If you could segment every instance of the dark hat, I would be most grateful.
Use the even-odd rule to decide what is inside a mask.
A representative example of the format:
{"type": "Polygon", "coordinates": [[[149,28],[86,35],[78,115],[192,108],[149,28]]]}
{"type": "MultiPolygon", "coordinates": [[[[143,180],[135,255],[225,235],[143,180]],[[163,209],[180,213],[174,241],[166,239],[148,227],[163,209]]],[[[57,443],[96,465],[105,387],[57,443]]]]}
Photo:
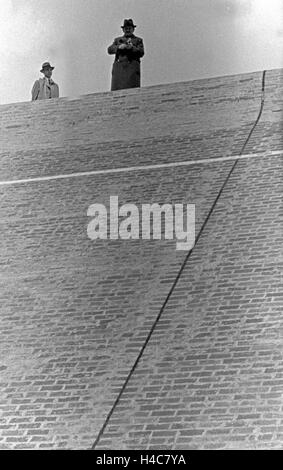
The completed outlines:
{"type": "Polygon", "coordinates": [[[55,67],[52,67],[49,62],[46,62],[42,64],[42,70],[41,68],[40,72],[43,73],[44,69],[49,68],[53,70],[54,70],[55,67]]]}
{"type": "Polygon", "coordinates": [[[123,29],[127,26],[132,26],[130,27],[136,28],[136,25],[134,24],[132,19],[125,19],[124,21],[124,25],[120,27],[123,29]]]}

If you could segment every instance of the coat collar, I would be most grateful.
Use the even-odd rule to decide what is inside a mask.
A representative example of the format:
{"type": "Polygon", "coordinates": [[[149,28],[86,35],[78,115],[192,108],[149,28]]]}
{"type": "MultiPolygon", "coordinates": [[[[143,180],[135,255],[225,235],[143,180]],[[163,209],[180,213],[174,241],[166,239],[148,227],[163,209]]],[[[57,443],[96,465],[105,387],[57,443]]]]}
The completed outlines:
{"type": "Polygon", "coordinates": [[[46,77],[42,77],[44,78],[41,78],[41,80],[46,81],[50,80],[49,81],[49,83],[52,85],[55,83],[52,78],[48,79],[46,77]]]}

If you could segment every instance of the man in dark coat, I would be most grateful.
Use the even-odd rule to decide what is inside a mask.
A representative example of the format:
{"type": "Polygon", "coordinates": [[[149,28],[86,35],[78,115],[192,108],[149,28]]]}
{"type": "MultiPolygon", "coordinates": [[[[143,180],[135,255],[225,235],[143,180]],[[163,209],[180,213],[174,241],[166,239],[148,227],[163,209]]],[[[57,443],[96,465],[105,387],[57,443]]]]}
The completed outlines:
{"type": "Polygon", "coordinates": [[[108,54],[115,54],[115,60],[113,65],[112,74],[111,91],[129,88],[140,87],[141,80],[140,79],[140,60],[144,55],[144,47],[142,38],[136,37],[134,34],[135,26],[132,19],[125,19],[122,28],[124,35],[115,39],[112,45],[108,47],[108,54]]]}

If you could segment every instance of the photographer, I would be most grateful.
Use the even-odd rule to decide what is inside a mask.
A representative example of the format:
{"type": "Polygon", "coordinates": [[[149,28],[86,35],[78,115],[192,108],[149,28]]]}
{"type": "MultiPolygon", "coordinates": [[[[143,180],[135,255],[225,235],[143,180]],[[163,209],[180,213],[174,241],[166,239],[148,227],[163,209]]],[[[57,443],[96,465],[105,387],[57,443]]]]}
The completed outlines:
{"type": "Polygon", "coordinates": [[[142,38],[136,37],[134,34],[135,26],[132,19],[125,19],[122,28],[124,35],[115,39],[112,45],[108,47],[108,54],[115,54],[115,60],[113,65],[112,74],[111,91],[129,88],[140,87],[140,58],[144,56],[144,47],[142,38]]]}

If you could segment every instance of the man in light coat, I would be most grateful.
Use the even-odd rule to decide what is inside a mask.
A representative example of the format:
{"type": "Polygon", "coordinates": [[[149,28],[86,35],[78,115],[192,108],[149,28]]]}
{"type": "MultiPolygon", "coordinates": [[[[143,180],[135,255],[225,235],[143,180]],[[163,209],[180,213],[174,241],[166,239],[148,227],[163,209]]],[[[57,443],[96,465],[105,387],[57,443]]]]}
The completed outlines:
{"type": "Polygon", "coordinates": [[[40,72],[44,74],[44,78],[41,78],[35,81],[32,90],[32,101],[38,100],[42,100],[54,98],[59,98],[59,88],[57,84],[52,80],[52,74],[54,69],[49,62],[45,62],[42,66],[42,68],[40,72]]]}
{"type": "Polygon", "coordinates": [[[115,60],[113,65],[112,74],[111,91],[129,88],[140,87],[141,80],[140,79],[140,60],[144,55],[144,50],[143,39],[135,36],[134,31],[136,27],[134,24],[132,19],[125,19],[122,28],[125,35],[115,38],[113,44],[108,47],[108,54],[115,54],[115,60]]]}

